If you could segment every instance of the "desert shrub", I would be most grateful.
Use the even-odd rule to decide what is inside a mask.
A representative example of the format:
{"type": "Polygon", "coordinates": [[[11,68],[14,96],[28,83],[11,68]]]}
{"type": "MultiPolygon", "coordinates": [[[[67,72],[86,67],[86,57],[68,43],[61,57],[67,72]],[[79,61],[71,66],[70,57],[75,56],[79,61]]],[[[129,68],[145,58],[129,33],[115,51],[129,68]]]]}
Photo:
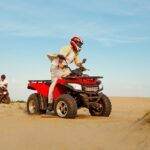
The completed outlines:
{"type": "Polygon", "coordinates": [[[147,111],[143,117],[137,120],[138,122],[145,123],[150,123],[150,111],[147,111]]]}
{"type": "Polygon", "coordinates": [[[145,117],[145,121],[148,123],[150,123],[150,111],[148,111],[147,113],[146,111],[145,117]]]}
{"type": "Polygon", "coordinates": [[[12,103],[27,103],[23,100],[14,100],[16,101],[12,101],[12,103]]]}

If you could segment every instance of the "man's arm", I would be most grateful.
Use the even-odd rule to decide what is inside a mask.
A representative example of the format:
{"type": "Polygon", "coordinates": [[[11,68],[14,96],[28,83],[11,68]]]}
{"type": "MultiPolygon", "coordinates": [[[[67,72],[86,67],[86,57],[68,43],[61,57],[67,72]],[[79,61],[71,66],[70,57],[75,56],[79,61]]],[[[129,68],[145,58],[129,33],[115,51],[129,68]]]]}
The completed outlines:
{"type": "Polygon", "coordinates": [[[60,50],[59,55],[62,55],[66,58],[68,54],[70,51],[69,46],[66,46],[64,47],[60,50]]]}
{"type": "Polygon", "coordinates": [[[76,66],[82,68],[83,71],[86,71],[87,70],[82,64],[80,60],[78,54],[75,58],[75,62],[76,66]]]}
{"type": "Polygon", "coordinates": [[[77,67],[81,67],[82,65],[82,64],[78,55],[76,55],[74,59],[75,63],[77,67]]]}

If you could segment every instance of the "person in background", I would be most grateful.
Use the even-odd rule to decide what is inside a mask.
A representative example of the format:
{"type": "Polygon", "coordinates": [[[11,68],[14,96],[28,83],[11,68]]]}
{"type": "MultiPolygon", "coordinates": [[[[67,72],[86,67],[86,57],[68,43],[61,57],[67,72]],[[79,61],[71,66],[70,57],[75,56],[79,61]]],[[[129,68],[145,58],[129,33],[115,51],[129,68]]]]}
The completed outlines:
{"type": "Polygon", "coordinates": [[[8,83],[6,79],[6,75],[4,73],[2,76],[1,74],[0,87],[3,88],[7,89],[8,85],[8,83]]]}
{"type": "Polygon", "coordinates": [[[76,36],[71,39],[70,44],[64,47],[60,50],[59,54],[55,55],[48,55],[51,61],[51,66],[50,70],[51,74],[51,78],[52,82],[50,88],[49,87],[48,102],[48,109],[51,110],[52,110],[53,106],[53,94],[54,88],[56,84],[58,79],[62,77],[64,77],[70,74],[70,70],[67,68],[65,66],[74,62],[76,66],[81,67],[83,67],[78,55],[81,50],[83,43],[83,42],[80,37],[76,36]],[[65,57],[65,61],[64,59],[65,57]]]}

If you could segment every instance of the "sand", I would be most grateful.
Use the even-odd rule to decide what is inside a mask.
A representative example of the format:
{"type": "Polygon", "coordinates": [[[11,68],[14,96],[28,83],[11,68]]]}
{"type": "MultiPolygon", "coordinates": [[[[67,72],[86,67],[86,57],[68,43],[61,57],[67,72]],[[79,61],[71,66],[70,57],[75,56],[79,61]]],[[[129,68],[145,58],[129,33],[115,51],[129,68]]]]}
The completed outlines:
{"type": "Polygon", "coordinates": [[[7,105],[3,104],[0,104],[0,150],[65,150],[150,150],[150,123],[146,123],[146,122],[143,118],[144,114],[150,109],[150,98],[139,98],[111,97],[112,107],[112,111],[111,116],[106,118],[102,117],[94,117],[90,116],[88,110],[84,108],[79,110],[76,119],[63,119],[56,116],[52,114],[43,115],[39,116],[29,116],[26,112],[26,104],[20,103],[15,103],[7,105]]]}

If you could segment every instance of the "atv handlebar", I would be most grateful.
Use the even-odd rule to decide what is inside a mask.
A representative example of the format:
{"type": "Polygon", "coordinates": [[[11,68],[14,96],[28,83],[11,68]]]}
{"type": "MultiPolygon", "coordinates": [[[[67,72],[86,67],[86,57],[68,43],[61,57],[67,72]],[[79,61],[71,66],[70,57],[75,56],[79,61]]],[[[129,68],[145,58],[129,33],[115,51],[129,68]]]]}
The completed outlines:
{"type": "Polygon", "coordinates": [[[104,77],[100,76],[85,76],[79,77],[70,76],[66,77],[63,77],[61,78],[66,79],[71,78],[69,79],[76,78],[85,78],[83,79],[89,78],[98,79],[102,79],[104,77]]]}
{"type": "MultiPolygon", "coordinates": [[[[58,57],[60,59],[64,60],[66,62],[66,66],[65,64],[63,68],[68,68],[70,71],[71,72],[69,76],[82,76],[83,75],[83,71],[89,70],[87,69],[86,68],[82,66],[74,70],[73,70],[69,67],[65,57],[63,55],[59,54],[58,57]]],[[[85,60],[84,58],[81,64],[85,63],[86,62],[86,58],[85,60]]]]}

